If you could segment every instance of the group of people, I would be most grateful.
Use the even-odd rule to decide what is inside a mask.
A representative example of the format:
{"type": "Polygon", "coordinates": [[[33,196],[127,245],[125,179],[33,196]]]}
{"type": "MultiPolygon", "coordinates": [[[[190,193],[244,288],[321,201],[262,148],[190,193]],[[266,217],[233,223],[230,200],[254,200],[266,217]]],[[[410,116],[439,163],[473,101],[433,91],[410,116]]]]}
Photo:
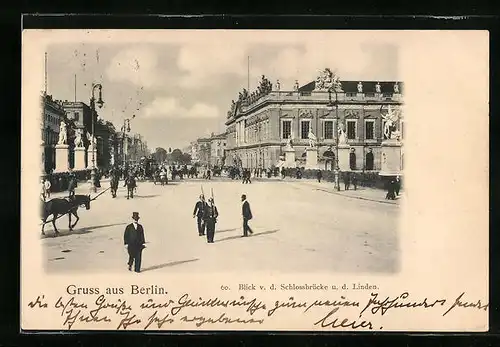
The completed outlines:
{"type": "Polygon", "coordinates": [[[390,200],[395,200],[397,195],[398,197],[401,187],[401,182],[399,176],[394,177],[396,178],[391,178],[388,183],[387,192],[385,199],[390,200]]]}
{"type": "MultiPolygon", "coordinates": [[[[142,252],[146,247],[144,227],[139,222],[140,217],[138,212],[132,212],[132,218],[133,222],[127,225],[124,232],[124,245],[128,253],[128,257],[127,266],[129,271],[133,271],[137,273],[141,273],[142,252]]],[[[206,203],[203,193],[196,202],[192,217],[197,219],[197,228],[199,236],[207,236],[207,243],[214,243],[215,229],[219,214],[214,202],[214,197],[210,197],[206,203]]],[[[249,203],[246,199],[246,194],[241,195],[242,207],[243,231],[242,237],[247,237],[254,233],[248,223],[253,217],[249,203]]]]}
{"type": "MultiPolygon", "coordinates": [[[[52,185],[50,180],[46,177],[45,177],[40,180],[42,181],[41,182],[40,199],[45,202],[49,200],[50,200],[51,192],[52,185]]],[[[77,187],[78,183],[75,174],[72,172],[70,172],[68,178],[68,199],[72,199],[73,198],[75,194],[75,190],[77,187]]]]}
{"type": "MultiPolygon", "coordinates": [[[[215,228],[219,214],[216,206],[215,205],[213,197],[209,198],[207,203],[203,194],[202,193],[196,203],[193,212],[193,218],[197,218],[197,228],[199,236],[207,236],[207,243],[214,243],[215,228]]],[[[249,202],[246,200],[246,196],[244,193],[241,197],[242,205],[243,231],[242,237],[246,237],[254,233],[247,222],[253,218],[249,202]]]]}

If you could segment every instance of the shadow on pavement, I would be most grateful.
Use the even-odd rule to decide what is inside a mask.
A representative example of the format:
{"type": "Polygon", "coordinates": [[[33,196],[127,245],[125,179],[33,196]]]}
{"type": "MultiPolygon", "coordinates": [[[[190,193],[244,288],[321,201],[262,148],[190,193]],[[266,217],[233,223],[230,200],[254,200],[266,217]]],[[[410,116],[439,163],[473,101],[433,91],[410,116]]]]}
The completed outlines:
{"type": "Polygon", "coordinates": [[[231,229],[226,229],[220,230],[216,230],[216,234],[219,233],[227,232],[232,231],[238,230],[238,228],[235,228],[231,229]]]}
{"type": "MultiPolygon", "coordinates": [[[[274,229],[276,230],[271,230],[263,232],[257,233],[254,232],[254,233],[249,236],[250,237],[254,237],[262,235],[266,235],[275,233],[279,231],[279,229],[274,229]]],[[[220,242],[232,240],[242,238],[242,235],[236,235],[238,236],[233,236],[224,238],[219,240],[214,241],[216,242],[220,242]]]]}
{"type": "Polygon", "coordinates": [[[159,269],[172,266],[179,265],[185,263],[187,263],[197,261],[200,259],[196,258],[194,259],[179,261],[177,261],[161,264],[148,267],[142,269],[141,272],[150,271],[159,269]]]}
{"type": "Polygon", "coordinates": [[[160,196],[161,195],[158,194],[154,195],[138,195],[133,197],[136,198],[140,198],[138,199],[145,198],[152,198],[160,196]]]}
{"type": "Polygon", "coordinates": [[[73,235],[77,235],[86,234],[91,232],[96,229],[106,228],[109,227],[122,225],[126,225],[128,223],[117,223],[113,224],[108,224],[89,227],[80,229],[76,229],[72,231],[68,229],[64,230],[59,229],[59,235],[56,236],[54,231],[52,230],[47,230],[45,231],[46,235],[41,235],[41,239],[50,238],[61,237],[73,235]]]}

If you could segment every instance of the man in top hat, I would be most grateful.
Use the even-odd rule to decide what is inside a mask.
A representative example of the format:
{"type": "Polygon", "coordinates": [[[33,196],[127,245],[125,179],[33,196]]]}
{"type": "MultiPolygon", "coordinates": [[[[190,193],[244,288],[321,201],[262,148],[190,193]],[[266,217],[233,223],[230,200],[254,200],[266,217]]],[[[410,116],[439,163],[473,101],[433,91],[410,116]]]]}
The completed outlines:
{"type": "Polygon", "coordinates": [[[203,218],[205,214],[205,210],[207,206],[203,193],[199,197],[199,201],[197,201],[193,212],[193,219],[196,215],[197,219],[197,223],[199,236],[205,235],[205,224],[203,220],[203,218]]]}
{"type": "Polygon", "coordinates": [[[253,234],[253,232],[251,228],[249,226],[247,222],[253,218],[252,213],[250,207],[250,205],[246,199],[246,195],[244,193],[241,197],[242,205],[243,226],[243,236],[241,237],[247,237],[248,233],[253,234]]]}
{"type": "Polygon", "coordinates": [[[214,203],[214,199],[212,197],[208,199],[208,204],[206,207],[204,211],[204,221],[206,226],[207,232],[207,242],[209,243],[214,243],[215,225],[217,222],[218,215],[218,211],[214,203]]]}
{"type": "Polygon", "coordinates": [[[141,224],[137,224],[140,218],[138,212],[133,212],[132,216],[133,222],[126,227],[124,234],[124,243],[127,248],[129,256],[128,265],[129,271],[132,271],[132,265],[135,264],[134,269],[136,273],[139,273],[141,268],[142,251],[145,247],[145,243],[144,230],[141,224]]]}

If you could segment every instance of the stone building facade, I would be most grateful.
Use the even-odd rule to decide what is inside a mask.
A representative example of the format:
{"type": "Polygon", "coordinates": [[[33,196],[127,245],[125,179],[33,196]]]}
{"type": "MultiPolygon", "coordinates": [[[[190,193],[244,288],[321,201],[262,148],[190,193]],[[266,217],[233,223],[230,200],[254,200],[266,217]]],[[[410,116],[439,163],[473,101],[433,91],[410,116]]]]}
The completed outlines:
{"type": "Polygon", "coordinates": [[[225,163],[225,155],[227,143],[226,142],[226,134],[224,133],[222,134],[213,134],[210,138],[210,164],[213,166],[223,166],[225,163]]]}
{"type": "Polygon", "coordinates": [[[42,120],[41,128],[42,148],[42,165],[45,172],[49,172],[55,168],[55,147],[59,138],[60,121],[66,121],[65,112],[60,103],[53,99],[51,95],[42,95],[41,98],[42,120]]]}
{"type": "MultiPolygon", "coordinates": [[[[325,69],[317,79],[301,87],[297,83],[293,91],[280,90],[279,82],[274,86],[263,76],[257,91],[250,93],[243,89],[237,101],[233,101],[226,122],[227,144],[226,165],[240,165],[245,168],[267,168],[279,165],[284,155],[284,148],[291,139],[298,167],[303,167],[305,163],[305,150],[309,143],[308,136],[310,128],[317,139],[319,164],[318,168],[331,169],[335,160],[337,138],[340,126],[345,132],[351,155],[351,171],[379,171],[381,166],[381,144],[384,139],[384,116],[390,107],[399,112],[403,104],[403,83],[399,81],[341,81],[329,69],[325,69]]],[[[396,126],[404,139],[404,121],[402,117],[396,126]]]]}

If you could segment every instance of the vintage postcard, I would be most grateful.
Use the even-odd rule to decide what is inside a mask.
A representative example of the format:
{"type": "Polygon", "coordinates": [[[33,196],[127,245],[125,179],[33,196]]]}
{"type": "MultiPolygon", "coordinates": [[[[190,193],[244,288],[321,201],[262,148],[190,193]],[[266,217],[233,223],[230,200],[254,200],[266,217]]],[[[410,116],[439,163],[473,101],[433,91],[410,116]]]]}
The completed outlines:
{"type": "Polygon", "coordinates": [[[22,45],[21,294],[21,326],[22,330],[257,331],[375,332],[386,331],[488,331],[488,209],[489,36],[487,31],[191,30],[25,30],[22,45]]]}

